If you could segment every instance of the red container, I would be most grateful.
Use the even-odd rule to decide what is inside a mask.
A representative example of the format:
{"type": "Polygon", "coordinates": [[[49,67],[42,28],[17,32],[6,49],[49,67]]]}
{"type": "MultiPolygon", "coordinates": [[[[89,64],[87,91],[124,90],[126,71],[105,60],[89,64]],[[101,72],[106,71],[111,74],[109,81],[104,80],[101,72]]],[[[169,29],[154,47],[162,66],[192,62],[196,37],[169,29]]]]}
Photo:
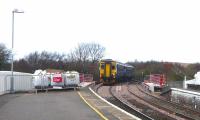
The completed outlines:
{"type": "Polygon", "coordinates": [[[63,81],[62,77],[53,77],[53,82],[54,82],[58,83],[63,81]]]}
{"type": "Polygon", "coordinates": [[[51,86],[59,86],[63,87],[64,85],[64,78],[62,74],[59,73],[57,74],[52,75],[52,77],[51,86]]]}
{"type": "Polygon", "coordinates": [[[149,79],[150,83],[153,83],[157,85],[161,88],[165,85],[166,81],[165,75],[161,74],[151,74],[150,77],[150,81],[149,79]]]}

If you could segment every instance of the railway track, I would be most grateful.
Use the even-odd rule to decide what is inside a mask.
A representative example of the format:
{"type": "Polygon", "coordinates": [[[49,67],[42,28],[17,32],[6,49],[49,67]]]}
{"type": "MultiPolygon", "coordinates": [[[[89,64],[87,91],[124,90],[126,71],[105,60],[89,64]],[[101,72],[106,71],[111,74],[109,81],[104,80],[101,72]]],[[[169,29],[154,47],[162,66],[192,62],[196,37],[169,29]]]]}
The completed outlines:
{"type": "Polygon", "coordinates": [[[138,85],[131,85],[131,88],[130,85],[127,85],[128,89],[129,92],[133,95],[141,99],[142,100],[147,102],[158,108],[166,111],[170,113],[171,114],[173,114],[182,118],[192,120],[199,120],[200,118],[200,113],[197,111],[195,111],[193,110],[179,105],[168,101],[162,100],[164,99],[159,99],[159,98],[149,94],[145,92],[138,87],[138,85]]]}
{"type": "Polygon", "coordinates": [[[164,98],[161,98],[157,96],[151,94],[147,92],[143,89],[142,90],[141,85],[137,85],[137,88],[142,92],[149,96],[154,97],[154,98],[159,100],[173,105],[179,107],[183,109],[187,109],[188,110],[193,112],[191,113],[194,113],[200,116],[200,111],[194,109],[188,106],[180,105],[180,104],[165,100],[164,98]]]}
{"type": "Polygon", "coordinates": [[[181,106],[178,104],[167,101],[156,96],[150,94],[145,91],[137,85],[131,85],[129,84],[125,85],[121,85],[126,87],[128,87],[127,88],[124,93],[116,93],[116,86],[103,86],[102,84],[98,84],[93,87],[94,90],[99,94],[110,102],[125,110],[134,115],[142,119],[148,120],[157,119],[163,120],[164,119],[177,120],[175,119],[186,120],[199,120],[200,118],[200,112],[187,107],[181,106]],[[149,104],[156,108],[154,108],[154,109],[148,105],[146,104],[149,104]],[[150,110],[152,114],[148,113],[150,110]],[[140,103],[139,101],[144,101],[140,103]],[[134,98],[132,97],[135,96],[134,98]]]}
{"type": "Polygon", "coordinates": [[[137,96],[135,96],[132,94],[127,90],[127,87],[124,83],[123,85],[119,85],[118,87],[114,86],[112,90],[113,95],[125,103],[129,106],[135,109],[136,109],[142,113],[152,118],[152,119],[159,120],[186,120],[179,117],[176,117],[176,115],[172,115],[165,111],[161,109],[156,108],[156,107],[149,103],[141,99],[137,96]],[[117,88],[121,86],[121,90],[118,92],[117,88]]]}
{"type": "Polygon", "coordinates": [[[131,107],[124,102],[119,99],[113,94],[112,90],[112,86],[104,86],[101,84],[97,85],[92,88],[99,94],[113,104],[114,104],[119,107],[136,116],[142,119],[143,120],[154,120],[154,119],[144,114],[136,109],[132,107],[131,107]],[[103,92],[102,90],[103,88],[103,92]]]}

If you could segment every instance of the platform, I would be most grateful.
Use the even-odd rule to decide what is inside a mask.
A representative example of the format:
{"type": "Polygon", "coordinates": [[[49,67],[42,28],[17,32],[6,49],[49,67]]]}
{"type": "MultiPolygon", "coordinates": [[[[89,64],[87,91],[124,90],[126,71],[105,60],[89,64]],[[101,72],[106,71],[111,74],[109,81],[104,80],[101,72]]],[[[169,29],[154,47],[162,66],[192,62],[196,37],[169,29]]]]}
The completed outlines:
{"type": "Polygon", "coordinates": [[[98,95],[95,95],[94,91],[92,91],[88,89],[83,89],[85,90],[80,91],[81,96],[93,107],[97,110],[102,118],[102,119],[107,120],[141,120],[135,116],[130,114],[125,111],[119,109],[109,103],[106,102],[105,99],[103,101],[102,98],[99,98],[98,95]]]}
{"type": "Polygon", "coordinates": [[[41,92],[37,94],[33,93],[23,93],[9,94],[1,95],[0,98],[0,120],[103,120],[135,120],[139,118],[132,116],[126,114],[118,109],[117,109],[111,105],[110,105],[98,97],[86,87],[77,91],[71,90],[50,91],[48,92],[41,92]]]}
{"type": "Polygon", "coordinates": [[[46,93],[42,93],[34,94],[36,93],[26,94],[8,94],[0,96],[0,120],[101,120],[101,117],[95,112],[86,105],[79,96],[77,92],[72,90],[67,90],[69,91],[57,91],[53,92],[53,91],[46,93]]]}

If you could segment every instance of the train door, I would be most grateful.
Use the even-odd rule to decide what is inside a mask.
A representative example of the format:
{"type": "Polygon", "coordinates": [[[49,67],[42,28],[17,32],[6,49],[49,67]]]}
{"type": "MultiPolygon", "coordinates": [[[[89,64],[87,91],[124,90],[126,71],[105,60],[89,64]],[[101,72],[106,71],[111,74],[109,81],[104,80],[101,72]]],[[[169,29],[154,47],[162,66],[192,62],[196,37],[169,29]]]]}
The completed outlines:
{"type": "Polygon", "coordinates": [[[106,78],[109,78],[111,75],[111,64],[110,63],[106,63],[105,68],[105,70],[106,74],[105,72],[106,78]]]}

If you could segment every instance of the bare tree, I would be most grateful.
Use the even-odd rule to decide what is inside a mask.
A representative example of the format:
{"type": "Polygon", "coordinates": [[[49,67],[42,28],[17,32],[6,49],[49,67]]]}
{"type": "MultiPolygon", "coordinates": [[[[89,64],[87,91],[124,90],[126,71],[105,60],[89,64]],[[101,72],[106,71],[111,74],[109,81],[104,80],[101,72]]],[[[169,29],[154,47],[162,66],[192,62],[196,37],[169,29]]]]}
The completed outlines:
{"type": "Polygon", "coordinates": [[[75,60],[79,61],[80,62],[84,62],[88,60],[89,58],[89,53],[88,44],[84,43],[80,43],[82,44],[78,44],[78,47],[76,47],[72,54],[73,54],[75,60]]]}
{"type": "Polygon", "coordinates": [[[70,62],[75,62],[76,61],[76,57],[74,51],[72,51],[67,55],[67,59],[66,57],[65,61],[70,62]]]}
{"type": "Polygon", "coordinates": [[[40,59],[44,61],[51,61],[49,62],[54,61],[63,61],[65,58],[65,54],[60,54],[56,52],[50,53],[52,52],[42,51],[40,54],[39,60],[40,59]]]}
{"type": "Polygon", "coordinates": [[[19,72],[25,72],[30,73],[34,72],[34,70],[33,72],[29,63],[28,65],[28,63],[25,59],[21,58],[23,59],[16,60],[14,63],[14,70],[18,71],[19,72]]]}
{"type": "Polygon", "coordinates": [[[81,43],[73,50],[75,51],[73,51],[69,54],[68,55],[69,60],[74,61],[75,61],[75,65],[79,72],[90,73],[92,73],[89,71],[94,71],[89,69],[93,68],[97,68],[96,67],[92,67],[92,66],[96,66],[96,64],[95,63],[104,56],[105,48],[100,45],[101,44],[91,43],[81,43]],[[92,61],[92,65],[91,63],[92,61]]]}
{"type": "Polygon", "coordinates": [[[56,69],[71,70],[75,70],[79,72],[87,73],[91,73],[92,74],[97,72],[94,70],[98,70],[98,66],[97,61],[103,57],[104,55],[105,48],[98,44],[94,43],[81,43],[75,48],[66,56],[64,54],[60,54],[56,52],[51,53],[51,52],[44,51],[39,53],[38,51],[28,54],[24,59],[14,62],[17,64],[15,68],[18,68],[19,71],[23,71],[23,69],[26,69],[26,71],[30,71],[33,72],[37,69],[44,69],[51,68],[56,69]],[[32,69],[30,70],[27,69],[32,69]]]}
{"type": "Polygon", "coordinates": [[[75,50],[70,53],[70,57],[78,61],[84,62],[89,61],[93,61],[91,62],[97,61],[103,57],[104,55],[105,49],[106,48],[100,45],[101,44],[93,43],[81,43],[81,45],[80,43],[76,49],[75,47],[75,50]]]}
{"type": "Polygon", "coordinates": [[[41,67],[39,64],[40,55],[36,50],[35,52],[31,53],[25,57],[25,59],[30,66],[31,66],[32,72],[33,72],[37,69],[41,67]]]}
{"type": "Polygon", "coordinates": [[[65,66],[63,60],[64,62],[65,56],[64,54],[60,54],[56,52],[52,53],[51,52],[43,51],[40,53],[36,51],[37,52],[30,53],[27,57],[26,55],[25,59],[27,62],[31,67],[32,71],[35,71],[37,69],[46,69],[50,68],[59,69],[64,69],[65,66]]]}
{"type": "Polygon", "coordinates": [[[101,59],[102,58],[103,58],[105,50],[105,47],[104,47],[99,44],[95,43],[92,43],[88,44],[90,58],[93,63],[101,59]]]}

